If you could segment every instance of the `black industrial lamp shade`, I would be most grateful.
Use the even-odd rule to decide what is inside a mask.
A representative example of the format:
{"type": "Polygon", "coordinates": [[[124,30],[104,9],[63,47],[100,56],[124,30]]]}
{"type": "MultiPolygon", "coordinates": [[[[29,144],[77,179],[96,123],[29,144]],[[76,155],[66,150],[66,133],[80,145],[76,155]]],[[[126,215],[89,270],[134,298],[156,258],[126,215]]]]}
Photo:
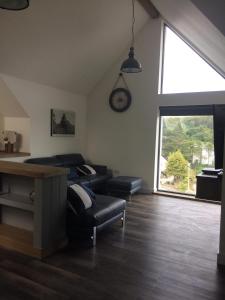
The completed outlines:
{"type": "Polygon", "coordinates": [[[29,5],[29,0],[0,0],[0,8],[10,10],[21,10],[26,9],[29,5]]]}
{"type": "Polygon", "coordinates": [[[121,67],[121,71],[127,73],[138,73],[142,71],[142,67],[140,63],[134,58],[134,49],[135,48],[131,47],[129,53],[129,57],[122,63],[121,67]]]}

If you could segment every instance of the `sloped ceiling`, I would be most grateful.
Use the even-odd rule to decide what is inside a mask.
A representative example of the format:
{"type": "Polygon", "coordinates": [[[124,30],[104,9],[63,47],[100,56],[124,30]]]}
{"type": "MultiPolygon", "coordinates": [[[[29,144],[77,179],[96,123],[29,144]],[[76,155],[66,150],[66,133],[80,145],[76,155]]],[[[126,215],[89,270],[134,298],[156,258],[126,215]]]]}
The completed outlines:
{"type": "MultiPolygon", "coordinates": [[[[86,95],[91,91],[104,74],[118,58],[124,50],[129,45],[130,37],[131,15],[131,0],[31,0],[29,9],[18,12],[13,12],[0,10],[0,72],[10,75],[48,85],[76,93],[80,93],[86,95]]],[[[147,21],[149,17],[142,7],[136,1],[136,31],[141,29],[147,21]]]]}
{"type": "Polygon", "coordinates": [[[214,24],[223,34],[224,36],[225,34],[225,1],[223,0],[191,0],[194,5],[214,24]]]}

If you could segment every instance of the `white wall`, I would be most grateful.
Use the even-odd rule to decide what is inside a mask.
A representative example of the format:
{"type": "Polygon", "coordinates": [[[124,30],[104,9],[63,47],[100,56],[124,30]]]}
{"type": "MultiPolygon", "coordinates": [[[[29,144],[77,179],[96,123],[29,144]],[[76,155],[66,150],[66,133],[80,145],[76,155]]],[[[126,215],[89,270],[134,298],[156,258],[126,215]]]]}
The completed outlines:
{"type": "MultiPolygon", "coordinates": [[[[85,154],[86,144],[86,97],[70,93],[57,89],[48,86],[42,85],[12,77],[2,74],[1,76],[4,81],[12,93],[13,93],[20,104],[26,112],[30,119],[30,150],[32,157],[45,156],[49,156],[61,153],[80,152],[85,154]],[[75,111],[76,115],[76,133],[74,137],[50,137],[50,109],[52,108],[75,111]]],[[[12,119],[6,121],[8,128],[13,126],[12,119]]],[[[25,123],[20,124],[20,129],[25,132],[25,123]]],[[[15,124],[18,124],[19,120],[17,119],[15,124]]]]}
{"type": "Polygon", "coordinates": [[[4,118],[2,114],[0,114],[0,130],[1,132],[4,128],[4,118]]]}
{"type": "MultiPolygon", "coordinates": [[[[0,114],[0,132],[4,130],[4,118],[2,114],[0,114]]],[[[0,152],[3,148],[3,146],[1,142],[0,145],[0,152]]]]}
{"type": "Polygon", "coordinates": [[[28,117],[27,113],[25,111],[18,101],[17,100],[15,96],[6,84],[2,78],[1,74],[0,77],[0,111],[3,116],[10,117],[28,117]]]}
{"type": "Polygon", "coordinates": [[[161,20],[150,20],[146,27],[142,30],[136,38],[136,42],[135,51],[138,58],[142,63],[144,71],[138,74],[127,74],[126,78],[133,97],[132,105],[128,111],[123,113],[117,113],[111,110],[108,104],[109,95],[117,78],[121,62],[126,58],[127,52],[122,56],[120,61],[109,71],[88,97],[88,158],[94,162],[109,165],[115,172],[115,174],[137,176],[143,177],[145,185],[145,189],[152,191],[154,187],[154,178],[156,139],[157,138],[156,131],[158,115],[158,107],[165,105],[181,105],[221,103],[225,103],[225,92],[196,93],[192,94],[158,95],[159,62],[161,43],[161,20]]]}

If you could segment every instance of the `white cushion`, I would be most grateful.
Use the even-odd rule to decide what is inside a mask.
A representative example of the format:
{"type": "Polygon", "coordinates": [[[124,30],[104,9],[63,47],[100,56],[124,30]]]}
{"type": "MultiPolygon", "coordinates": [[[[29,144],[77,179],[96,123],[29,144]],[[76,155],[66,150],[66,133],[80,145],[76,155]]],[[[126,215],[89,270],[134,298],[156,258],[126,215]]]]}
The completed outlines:
{"type": "Polygon", "coordinates": [[[85,209],[87,209],[91,207],[92,207],[92,201],[90,197],[86,191],[79,185],[78,184],[74,184],[69,187],[72,188],[76,193],[79,197],[83,203],[85,207],[85,209]]]}
{"type": "Polygon", "coordinates": [[[94,168],[92,168],[92,167],[88,165],[84,165],[91,173],[92,175],[96,175],[96,170],[95,172],[94,168]]]}

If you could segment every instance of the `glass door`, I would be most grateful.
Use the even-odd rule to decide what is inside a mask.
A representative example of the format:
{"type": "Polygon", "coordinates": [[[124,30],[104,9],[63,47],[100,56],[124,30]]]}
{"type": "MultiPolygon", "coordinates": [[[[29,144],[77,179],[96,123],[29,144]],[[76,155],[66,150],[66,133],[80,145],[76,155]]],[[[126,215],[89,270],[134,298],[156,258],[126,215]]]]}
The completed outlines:
{"type": "Polygon", "coordinates": [[[196,175],[200,173],[203,168],[214,167],[214,147],[213,124],[213,115],[192,115],[183,116],[160,116],[160,123],[159,153],[158,166],[158,190],[167,192],[194,195],[196,194],[196,175]]]}

